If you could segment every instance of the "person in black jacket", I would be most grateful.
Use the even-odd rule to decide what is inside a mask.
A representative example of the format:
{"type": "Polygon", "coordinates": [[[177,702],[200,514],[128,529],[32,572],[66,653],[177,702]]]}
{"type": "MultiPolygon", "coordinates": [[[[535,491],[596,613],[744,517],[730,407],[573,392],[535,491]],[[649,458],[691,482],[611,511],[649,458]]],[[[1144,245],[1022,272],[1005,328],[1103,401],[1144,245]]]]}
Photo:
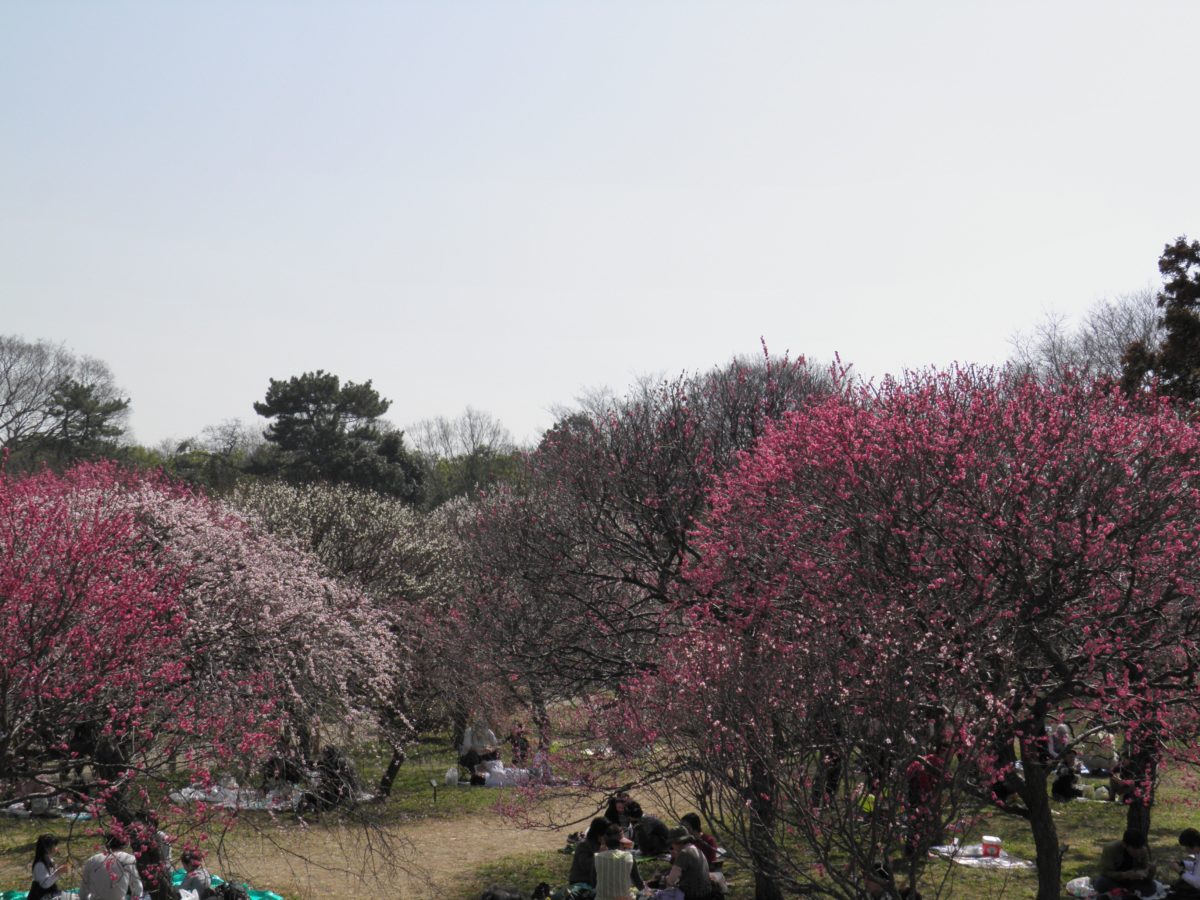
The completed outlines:
{"type": "Polygon", "coordinates": [[[660,856],[667,853],[670,845],[668,828],[659,818],[645,815],[637,801],[631,801],[625,805],[633,832],[632,837],[635,849],[645,856],[660,856]]]}

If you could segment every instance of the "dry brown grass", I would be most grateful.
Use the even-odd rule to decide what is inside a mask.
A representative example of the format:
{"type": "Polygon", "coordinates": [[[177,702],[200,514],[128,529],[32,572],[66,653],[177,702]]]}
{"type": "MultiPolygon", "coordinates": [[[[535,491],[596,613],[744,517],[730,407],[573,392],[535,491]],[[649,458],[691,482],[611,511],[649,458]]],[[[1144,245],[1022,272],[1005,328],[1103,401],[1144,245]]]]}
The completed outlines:
{"type": "MultiPolygon", "coordinates": [[[[228,879],[247,882],[255,888],[275,891],[292,900],[312,900],[333,896],[384,896],[398,900],[428,900],[452,889],[465,875],[506,857],[562,848],[569,829],[521,829],[489,808],[455,817],[370,826],[321,823],[306,827],[293,823],[279,826],[243,823],[218,843],[208,845],[210,870],[228,879]]],[[[32,823],[0,820],[4,838],[0,858],[0,889],[24,889],[28,886],[30,858],[35,834],[51,829],[66,839],[68,830],[48,821],[32,823]]],[[[97,839],[75,832],[64,849],[76,863],[76,874],[82,861],[96,849],[97,839]]]]}
{"type": "Polygon", "coordinates": [[[484,813],[461,819],[428,821],[395,828],[372,830],[332,827],[276,832],[240,833],[222,852],[225,870],[258,886],[265,886],[296,900],[314,900],[318,897],[377,894],[404,900],[430,900],[466,874],[505,856],[555,849],[565,844],[565,832],[521,829],[503,821],[494,813],[484,813]]]}

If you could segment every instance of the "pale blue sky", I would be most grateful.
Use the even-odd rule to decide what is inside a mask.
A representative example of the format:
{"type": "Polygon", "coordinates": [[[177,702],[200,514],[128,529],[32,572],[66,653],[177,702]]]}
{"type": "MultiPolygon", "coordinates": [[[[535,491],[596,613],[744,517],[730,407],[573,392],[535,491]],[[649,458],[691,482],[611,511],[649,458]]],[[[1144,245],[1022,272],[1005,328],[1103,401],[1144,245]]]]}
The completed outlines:
{"type": "Polygon", "coordinates": [[[370,378],[394,404],[390,418],[399,425],[472,406],[497,414],[519,438],[531,438],[585,387],[624,388],[639,374],[703,369],[767,342],[773,351],[842,358],[870,375],[949,360],[1001,362],[1012,330],[1034,324],[1048,308],[1076,314],[1098,298],[1156,284],[1160,248],[1182,232],[1200,238],[1200,119],[1195,108],[1200,2],[591,2],[8,2],[0,4],[0,332],[51,339],[108,361],[133,401],[135,435],[149,444],[236,416],[249,419],[269,380],[320,367],[357,381],[370,378]]]}

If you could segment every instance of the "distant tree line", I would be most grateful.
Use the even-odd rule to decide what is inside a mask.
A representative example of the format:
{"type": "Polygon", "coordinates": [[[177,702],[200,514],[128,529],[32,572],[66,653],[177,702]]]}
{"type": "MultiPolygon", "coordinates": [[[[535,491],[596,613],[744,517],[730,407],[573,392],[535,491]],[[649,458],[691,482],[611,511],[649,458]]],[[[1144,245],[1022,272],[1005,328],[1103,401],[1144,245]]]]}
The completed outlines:
{"type": "Polygon", "coordinates": [[[0,444],[7,453],[7,471],[18,473],[46,467],[59,472],[80,461],[112,460],[138,468],[160,468],[187,482],[225,495],[244,479],[278,480],[291,484],[333,484],[371,491],[428,509],[456,497],[473,496],[498,481],[519,477],[519,455],[507,430],[494,417],[469,407],[458,419],[438,418],[417,423],[419,447],[408,446],[404,433],[382,419],[392,405],[368,382],[343,382],[337,375],[319,370],[284,379],[271,379],[263,400],[253,404],[254,411],[268,422],[261,432],[236,420],[207,427],[196,437],[146,448],[126,438],[130,399],[122,395],[107,364],[43,340],[29,341],[13,336],[0,336],[0,444]]]}

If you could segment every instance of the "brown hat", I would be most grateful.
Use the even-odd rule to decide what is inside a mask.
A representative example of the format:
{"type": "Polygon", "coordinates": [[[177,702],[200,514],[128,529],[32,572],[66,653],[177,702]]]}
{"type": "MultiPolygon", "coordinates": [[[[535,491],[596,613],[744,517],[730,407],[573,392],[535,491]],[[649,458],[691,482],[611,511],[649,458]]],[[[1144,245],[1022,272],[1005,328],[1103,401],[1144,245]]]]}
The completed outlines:
{"type": "Polygon", "coordinates": [[[687,828],[682,826],[678,826],[670,830],[668,837],[671,844],[684,844],[693,842],[694,838],[687,828]]]}

